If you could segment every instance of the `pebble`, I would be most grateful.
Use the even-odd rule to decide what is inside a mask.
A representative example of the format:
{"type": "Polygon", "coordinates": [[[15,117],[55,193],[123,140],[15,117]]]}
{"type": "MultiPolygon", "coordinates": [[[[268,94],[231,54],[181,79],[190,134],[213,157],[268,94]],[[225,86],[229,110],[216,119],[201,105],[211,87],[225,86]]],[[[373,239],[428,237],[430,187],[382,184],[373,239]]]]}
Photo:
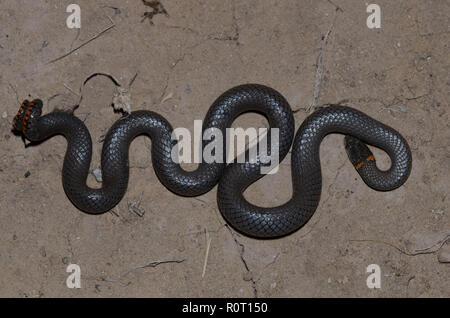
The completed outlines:
{"type": "Polygon", "coordinates": [[[102,172],[100,168],[95,168],[92,172],[97,182],[101,183],[103,181],[102,178],[102,172]]]}
{"type": "Polygon", "coordinates": [[[6,117],[8,116],[6,111],[2,113],[2,118],[4,119],[8,118],[6,117]]]}
{"type": "Polygon", "coordinates": [[[404,113],[408,112],[407,111],[407,109],[403,106],[399,106],[399,110],[404,113]]]}

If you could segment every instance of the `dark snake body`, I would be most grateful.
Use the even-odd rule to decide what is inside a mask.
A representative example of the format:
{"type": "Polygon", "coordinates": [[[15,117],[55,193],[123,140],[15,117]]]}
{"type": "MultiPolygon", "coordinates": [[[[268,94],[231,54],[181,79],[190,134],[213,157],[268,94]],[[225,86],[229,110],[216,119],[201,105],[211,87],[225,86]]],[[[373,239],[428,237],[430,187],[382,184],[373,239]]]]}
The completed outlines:
{"type": "Polygon", "coordinates": [[[271,208],[262,208],[251,204],[244,198],[243,193],[247,187],[262,177],[260,161],[243,163],[200,163],[196,171],[188,172],[172,161],[172,149],[177,143],[171,139],[173,130],[168,121],[159,114],[149,111],[136,111],[118,120],[110,129],[105,138],[101,160],[103,184],[101,189],[92,189],[86,185],[92,154],[92,142],[89,132],[83,122],[73,115],[62,112],[54,112],[41,117],[42,102],[36,100],[31,103],[25,101],[14,121],[14,128],[24,134],[30,141],[41,141],[57,134],[64,135],[68,143],[62,173],[63,184],[66,194],[77,208],[90,214],[99,214],[110,210],[120,202],[126,192],[129,176],[129,146],[136,136],[144,134],[152,138],[152,164],[161,182],[174,193],[184,196],[197,196],[209,191],[218,183],[218,206],[225,219],[238,230],[250,236],[262,238],[270,238],[286,235],[302,227],[314,213],[320,201],[322,182],[319,149],[322,139],[329,133],[345,133],[346,149],[350,159],[365,182],[372,188],[382,191],[392,190],[402,185],[408,178],[411,168],[411,155],[407,142],[397,131],[350,107],[334,105],[317,110],[304,121],[294,138],[294,120],[292,111],[287,101],[276,90],[260,85],[242,85],[229,90],[217,99],[210,108],[203,123],[203,131],[212,128],[220,129],[224,135],[236,117],[243,113],[252,111],[263,114],[268,120],[271,128],[279,128],[279,162],[285,158],[294,139],[291,158],[293,190],[292,198],[283,205],[271,208]],[[389,155],[392,163],[388,172],[377,169],[373,155],[365,144],[369,144],[382,149],[389,155]]]}

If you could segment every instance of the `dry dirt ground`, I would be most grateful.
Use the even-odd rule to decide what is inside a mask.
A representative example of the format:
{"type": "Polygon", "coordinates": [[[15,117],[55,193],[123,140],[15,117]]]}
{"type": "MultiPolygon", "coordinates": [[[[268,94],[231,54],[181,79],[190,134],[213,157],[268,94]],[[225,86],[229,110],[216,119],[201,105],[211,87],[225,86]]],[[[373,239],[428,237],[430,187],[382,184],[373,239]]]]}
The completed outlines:
{"type": "MultiPolygon", "coordinates": [[[[0,297],[110,297],[114,296],[149,297],[410,297],[450,296],[448,246],[444,244],[450,235],[449,194],[449,38],[449,2],[445,0],[376,1],[382,10],[381,29],[368,29],[366,3],[359,0],[270,0],[162,0],[167,14],[146,15],[152,8],[139,0],[119,1],[75,1],[81,8],[81,29],[68,29],[66,7],[74,1],[46,0],[26,1],[0,0],[0,92],[2,101],[0,115],[0,297]],[[166,190],[157,179],[150,162],[151,140],[140,136],[131,146],[131,175],[127,196],[112,212],[92,217],[77,210],[66,197],[61,182],[61,171],[66,144],[64,137],[55,137],[39,145],[26,148],[21,138],[11,133],[11,123],[21,101],[26,98],[41,98],[45,101],[44,111],[70,107],[79,101],[79,90],[84,80],[94,72],[109,73],[124,87],[137,75],[130,88],[132,108],[153,110],[165,116],[174,126],[192,129],[194,119],[202,119],[215,98],[233,86],[249,82],[265,84],[279,90],[294,107],[297,128],[307,115],[306,107],[338,102],[354,107],[399,130],[410,144],[413,154],[413,167],[410,179],[399,190],[384,193],[371,190],[363,183],[346,157],[342,135],[329,135],[322,144],[323,191],[320,206],[308,224],[294,234],[278,240],[257,240],[240,235],[226,225],[216,206],[216,189],[199,198],[181,198],[166,190]],[[81,289],[66,288],[67,267],[71,263],[81,267],[81,289]],[[367,288],[367,267],[377,263],[381,269],[381,289],[367,288]],[[203,276],[207,244],[207,232],[210,239],[209,254],[203,276]],[[128,206],[141,197],[140,211],[128,206]],[[157,261],[180,261],[156,265],[157,261]]],[[[101,137],[119,116],[110,108],[116,85],[104,75],[89,80],[82,91],[83,98],[75,114],[84,120],[95,141],[92,169],[100,166],[101,137]]],[[[278,174],[261,179],[245,193],[251,202],[266,206],[284,203],[291,196],[290,161],[288,157],[282,164],[278,174]]],[[[234,125],[244,127],[263,126],[266,122],[261,116],[249,114],[238,119],[234,125]]],[[[380,167],[389,167],[387,156],[377,150],[380,167]]],[[[90,175],[88,185],[100,186],[90,175]]]]}

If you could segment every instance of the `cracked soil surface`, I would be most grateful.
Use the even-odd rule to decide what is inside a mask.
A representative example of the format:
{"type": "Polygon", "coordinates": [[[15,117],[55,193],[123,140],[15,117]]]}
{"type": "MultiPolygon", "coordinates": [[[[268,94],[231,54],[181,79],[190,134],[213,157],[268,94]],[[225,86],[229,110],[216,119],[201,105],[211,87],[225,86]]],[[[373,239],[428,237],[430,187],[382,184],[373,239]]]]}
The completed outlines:
{"type": "MultiPolygon", "coordinates": [[[[2,99],[0,126],[0,296],[19,297],[256,297],[450,297],[450,267],[436,254],[448,255],[450,229],[449,202],[450,138],[449,127],[449,2],[444,0],[377,1],[382,11],[381,29],[369,29],[366,25],[366,3],[356,0],[283,0],[163,0],[160,5],[146,5],[140,0],[76,1],[81,7],[81,30],[66,28],[66,6],[72,2],[52,0],[20,1],[0,0],[0,91],[2,99]],[[149,109],[162,114],[176,127],[193,128],[194,119],[202,119],[215,98],[233,86],[249,82],[265,84],[281,92],[294,108],[297,128],[307,115],[304,109],[329,103],[340,103],[354,107],[399,130],[410,144],[413,155],[412,175],[405,185],[393,192],[374,192],[363,183],[346,157],[342,135],[329,135],[321,145],[323,192],[318,210],[307,225],[292,235],[278,240],[256,240],[241,235],[226,225],[216,206],[216,189],[198,198],[179,198],[162,186],[151,167],[150,154],[151,140],[140,136],[131,146],[129,187],[126,196],[114,210],[101,216],[90,216],[78,211],[67,198],[61,184],[61,171],[66,144],[64,137],[55,137],[39,145],[25,148],[21,137],[11,134],[11,123],[21,101],[26,98],[42,98],[45,112],[73,106],[80,98],[78,91],[84,80],[94,72],[110,73],[124,87],[134,78],[130,89],[132,110],[149,109]],[[366,287],[366,267],[377,263],[381,269],[381,289],[373,290],[366,287]],[[81,266],[81,289],[66,288],[66,268],[70,263],[81,266]],[[206,268],[205,259],[207,244],[207,231],[210,241],[206,268]]],[[[90,80],[83,89],[83,99],[75,114],[85,121],[94,141],[93,169],[100,165],[101,137],[119,116],[109,107],[116,87],[110,79],[98,76],[90,80]]],[[[290,161],[287,157],[276,175],[267,176],[249,188],[245,195],[251,202],[266,206],[283,204],[291,194],[290,161]]],[[[234,126],[261,127],[267,123],[259,115],[249,114],[237,119],[234,126]]],[[[375,151],[380,167],[388,168],[390,160],[380,151],[375,151]]],[[[87,184],[100,186],[91,174],[87,184]]]]}

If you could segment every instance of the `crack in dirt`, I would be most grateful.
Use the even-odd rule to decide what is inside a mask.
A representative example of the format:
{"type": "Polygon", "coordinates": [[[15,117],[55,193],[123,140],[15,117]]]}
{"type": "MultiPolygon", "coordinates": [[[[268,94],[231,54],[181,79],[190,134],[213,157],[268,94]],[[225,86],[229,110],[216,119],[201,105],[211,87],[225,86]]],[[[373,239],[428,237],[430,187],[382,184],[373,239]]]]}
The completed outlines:
{"type": "Polygon", "coordinates": [[[257,280],[256,282],[254,278],[253,279],[253,274],[249,267],[247,262],[244,257],[245,249],[245,245],[238,240],[232,230],[228,225],[225,225],[232,237],[235,243],[238,247],[240,250],[240,258],[243,264],[246,271],[245,275],[244,273],[244,281],[247,281],[251,282],[253,290],[254,296],[254,298],[258,298],[257,280]]]}

